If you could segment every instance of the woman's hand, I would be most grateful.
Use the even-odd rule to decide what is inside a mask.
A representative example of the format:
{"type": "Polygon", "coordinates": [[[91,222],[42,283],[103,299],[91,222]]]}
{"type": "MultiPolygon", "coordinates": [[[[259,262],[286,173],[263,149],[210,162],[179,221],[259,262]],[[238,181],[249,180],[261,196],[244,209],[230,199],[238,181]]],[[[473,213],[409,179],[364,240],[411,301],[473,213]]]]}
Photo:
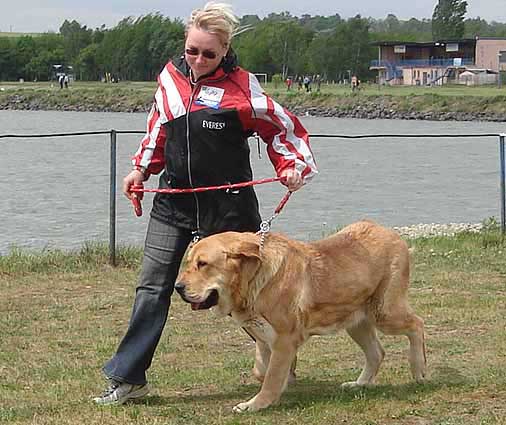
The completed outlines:
{"type": "Polygon", "coordinates": [[[280,177],[282,178],[281,183],[285,185],[291,192],[295,192],[302,187],[304,183],[303,179],[301,175],[297,170],[293,169],[286,169],[281,173],[280,177]]]}
{"type": "Polygon", "coordinates": [[[140,170],[134,169],[123,179],[123,185],[122,190],[126,197],[131,200],[133,195],[138,197],[143,194],[130,191],[131,186],[136,185],[142,185],[145,180],[145,176],[140,170]]]}

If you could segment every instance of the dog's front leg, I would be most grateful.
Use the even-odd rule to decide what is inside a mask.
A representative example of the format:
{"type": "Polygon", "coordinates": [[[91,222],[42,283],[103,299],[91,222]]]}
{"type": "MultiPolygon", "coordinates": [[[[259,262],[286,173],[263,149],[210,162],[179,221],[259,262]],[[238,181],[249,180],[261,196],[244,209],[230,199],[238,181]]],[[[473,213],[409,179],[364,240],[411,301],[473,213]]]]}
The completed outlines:
{"type": "Polygon", "coordinates": [[[256,411],[265,408],[278,401],[286,387],[291,366],[296,356],[297,348],[291,337],[281,337],[276,338],[271,349],[271,356],[260,392],[251,399],[245,402],[237,404],[233,409],[237,413],[249,411],[256,411]]]}
{"type": "MultiPolygon", "coordinates": [[[[271,351],[267,343],[257,339],[256,343],[255,364],[252,371],[253,375],[258,381],[263,382],[265,377],[266,372],[268,367],[271,355],[271,351]]],[[[288,379],[288,384],[292,384],[296,382],[296,373],[295,373],[297,361],[297,357],[295,356],[290,368],[288,379]]]]}
{"type": "Polygon", "coordinates": [[[271,355],[271,351],[267,343],[266,343],[258,339],[256,341],[255,364],[253,370],[253,375],[258,381],[263,382],[267,371],[270,360],[271,355]]]}

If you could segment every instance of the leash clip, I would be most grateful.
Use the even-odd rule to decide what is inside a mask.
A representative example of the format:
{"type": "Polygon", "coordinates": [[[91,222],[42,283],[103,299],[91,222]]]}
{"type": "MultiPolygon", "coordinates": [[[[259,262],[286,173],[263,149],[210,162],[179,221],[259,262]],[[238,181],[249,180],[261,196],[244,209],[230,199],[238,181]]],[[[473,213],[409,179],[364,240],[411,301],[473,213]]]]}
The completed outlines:
{"type": "Polygon", "coordinates": [[[198,232],[198,230],[193,230],[192,233],[193,237],[190,243],[191,247],[192,246],[200,240],[201,238],[198,232]]]}
{"type": "Polygon", "coordinates": [[[271,228],[271,223],[272,219],[268,220],[263,220],[260,225],[259,233],[264,234],[269,232],[271,228]]]}

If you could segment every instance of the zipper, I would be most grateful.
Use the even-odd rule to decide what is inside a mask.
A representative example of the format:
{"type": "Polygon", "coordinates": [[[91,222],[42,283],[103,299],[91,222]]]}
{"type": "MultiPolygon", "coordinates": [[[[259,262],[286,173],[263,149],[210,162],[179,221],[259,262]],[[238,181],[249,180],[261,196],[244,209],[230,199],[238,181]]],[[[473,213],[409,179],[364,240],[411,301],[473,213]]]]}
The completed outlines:
{"type": "MultiPolygon", "coordinates": [[[[185,119],[186,123],[186,131],[187,153],[187,169],[190,187],[194,188],[191,170],[191,164],[190,141],[190,133],[189,116],[193,101],[196,90],[199,87],[198,82],[192,89],[192,93],[190,97],[190,102],[188,106],[185,119]]],[[[198,237],[200,230],[200,209],[198,197],[196,192],[192,192],[196,205],[196,231],[195,237],[198,237]]]]}
{"type": "MultiPolygon", "coordinates": [[[[190,138],[190,132],[189,117],[195,95],[198,89],[204,82],[208,82],[212,83],[221,81],[227,78],[227,73],[225,75],[219,78],[213,80],[209,78],[196,82],[192,88],[192,92],[190,97],[190,101],[187,109],[185,118],[186,126],[187,157],[187,168],[189,183],[192,189],[194,188],[191,170],[190,138]]],[[[194,235],[194,239],[198,240],[200,233],[200,209],[199,200],[196,192],[193,192],[192,194],[195,200],[196,206],[196,229],[193,233],[194,235]]]]}

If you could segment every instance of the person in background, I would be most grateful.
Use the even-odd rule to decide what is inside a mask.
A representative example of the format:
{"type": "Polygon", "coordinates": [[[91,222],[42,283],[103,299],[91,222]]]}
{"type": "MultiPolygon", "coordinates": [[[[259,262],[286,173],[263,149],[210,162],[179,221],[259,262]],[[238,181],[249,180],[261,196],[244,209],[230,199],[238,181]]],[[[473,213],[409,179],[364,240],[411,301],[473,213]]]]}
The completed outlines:
{"type": "MultiPolygon", "coordinates": [[[[257,132],[267,145],[268,154],[276,172],[289,191],[296,191],[318,172],[309,144],[308,134],[297,118],[266,95],[255,76],[238,66],[230,43],[239,21],[227,4],[210,2],[192,12],[186,26],[184,54],[165,65],[159,76],[155,99],[147,120],[147,131],[133,159],[133,170],[123,179],[123,191],[129,199],[137,195],[131,191],[132,185],[140,185],[152,175],[160,173],[159,188],[191,188],[252,181],[248,137],[257,132]]],[[[257,197],[252,186],[234,190],[209,191],[171,196],[159,193],[154,197],[146,236],[142,266],[129,326],[115,353],[102,369],[109,382],[104,393],[93,400],[100,405],[119,404],[148,395],[149,390],[146,373],[150,366],[167,319],[171,297],[180,263],[187,247],[194,239],[225,231],[258,231],[261,220],[257,197]]]]}
{"type": "Polygon", "coordinates": [[[311,77],[307,76],[305,76],[303,81],[305,89],[307,93],[311,92],[311,77]]]}
{"type": "Polygon", "coordinates": [[[290,91],[291,90],[292,82],[293,82],[291,77],[287,77],[286,81],[285,81],[287,89],[287,91],[290,91]]]}

